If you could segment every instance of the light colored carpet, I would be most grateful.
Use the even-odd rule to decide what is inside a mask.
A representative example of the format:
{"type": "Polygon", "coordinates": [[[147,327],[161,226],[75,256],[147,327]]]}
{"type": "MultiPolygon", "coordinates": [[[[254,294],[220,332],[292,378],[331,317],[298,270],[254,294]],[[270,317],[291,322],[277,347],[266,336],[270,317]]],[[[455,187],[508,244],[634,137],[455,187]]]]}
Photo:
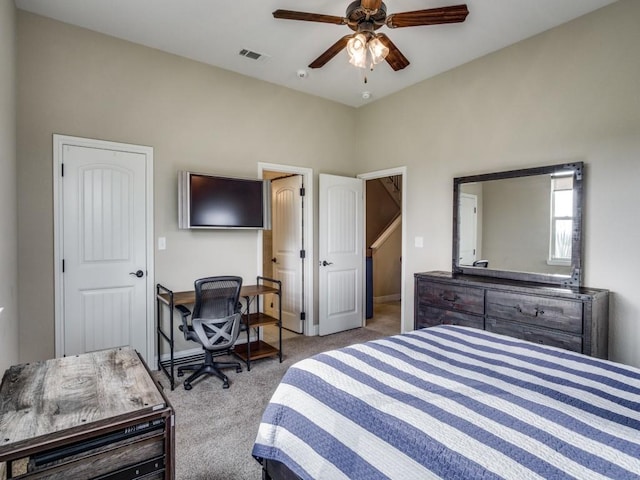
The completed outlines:
{"type": "MultiPolygon", "coordinates": [[[[264,359],[252,363],[251,371],[247,372],[245,365],[242,373],[236,373],[234,369],[226,370],[232,386],[224,391],[220,379],[209,377],[194,383],[192,391],[185,391],[181,383],[171,392],[167,378],[160,372],[153,372],[165,389],[165,393],[176,411],[176,480],[257,480],[261,478],[261,468],[257,461],[250,455],[262,414],[280,380],[288,368],[297,361],[320,352],[400,333],[399,304],[376,304],[373,319],[368,320],[366,327],[321,337],[308,337],[289,334],[283,335],[283,362],[279,363],[277,357],[264,359]]],[[[265,338],[274,333],[269,331],[265,338]]]]}

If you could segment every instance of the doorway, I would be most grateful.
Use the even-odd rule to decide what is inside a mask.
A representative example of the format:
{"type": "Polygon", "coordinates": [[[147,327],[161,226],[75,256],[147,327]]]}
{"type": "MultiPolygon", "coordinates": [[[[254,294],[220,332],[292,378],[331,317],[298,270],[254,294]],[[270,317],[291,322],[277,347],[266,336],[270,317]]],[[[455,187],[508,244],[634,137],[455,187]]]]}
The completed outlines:
{"type": "Polygon", "coordinates": [[[59,135],[54,135],[54,245],[56,357],[127,345],[134,347],[148,363],[152,360],[154,331],[153,286],[153,148],[59,135]]]}
{"type": "Polygon", "coordinates": [[[405,183],[406,166],[358,175],[358,178],[365,179],[365,220],[366,274],[365,315],[367,327],[387,332],[401,333],[405,331],[404,320],[404,276],[405,270],[403,262],[406,232],[405,221],[406,190],[405,183]]]}
{"type": "MultiPolygon", "coordinates": [[[[308,336],[318,334],[313,324],[314,313],[313,300],[313,202],[312,185],[313,173],[311,169],[278,164],[258,163],[259,177],[272,180],[272,229],[261,231],[258,240],[258,269],[263,275],[283,282],[283,338],[303,334],[308,336]]],[[[265,299],[264,307],[266,312],[277,309],[278,298],[265,299]]],[[[264,330],[265,335],[271,333],[264,330]]]]}

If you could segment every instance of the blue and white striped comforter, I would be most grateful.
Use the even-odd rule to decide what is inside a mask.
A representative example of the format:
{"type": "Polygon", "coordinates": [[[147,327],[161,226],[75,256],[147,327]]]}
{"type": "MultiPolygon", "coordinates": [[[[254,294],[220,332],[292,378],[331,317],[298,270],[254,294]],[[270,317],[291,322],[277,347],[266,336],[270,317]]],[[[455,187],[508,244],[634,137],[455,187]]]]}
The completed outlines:
{"type": "Polygon", "coordinates": [[[421,479],[442,478],[469,479],[603,479],[640,479],[640,370],[479,330],[454,326],[439,326],[323,353],[296,363],[287,372],[264,413],[252,453],[255,457],[279,460],[304,479],[421,479]]]}

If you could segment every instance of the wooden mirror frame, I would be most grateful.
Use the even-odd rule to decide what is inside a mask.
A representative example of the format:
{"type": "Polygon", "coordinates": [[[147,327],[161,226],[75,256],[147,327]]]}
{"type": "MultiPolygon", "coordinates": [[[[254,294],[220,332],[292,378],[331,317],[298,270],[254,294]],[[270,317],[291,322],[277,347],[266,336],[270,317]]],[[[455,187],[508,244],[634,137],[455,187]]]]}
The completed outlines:
{"type": "Polygon", "coordinates": [[[564,287],[579,287],[582,283],[582,224],[584,169],[583,162],[570,163],[484,174],[453,178],[453,247],[452,272],[458,274],[465,274],[525,281],[558,285],[564,287]],[[574,188],[572,250],[570,271],[569,275],[490,269],[459,264],[459,208],[460,184],[538,175],[548,175],[564,173],[573,172],[574,188]]]}

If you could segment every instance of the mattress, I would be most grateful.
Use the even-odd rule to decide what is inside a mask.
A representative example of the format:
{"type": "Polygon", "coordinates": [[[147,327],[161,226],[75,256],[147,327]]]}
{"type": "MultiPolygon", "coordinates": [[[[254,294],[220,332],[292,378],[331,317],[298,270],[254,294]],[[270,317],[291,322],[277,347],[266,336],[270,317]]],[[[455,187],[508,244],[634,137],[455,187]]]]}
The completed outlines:
{"type": "Polygon", "coordinates": [[[252,452],[258,460],[266,459],[281,462],[302,479],[421,479],[440,478],[463,479],[604,479],[640,479],[640,370],[627,366],[484,331],[458,326],[438,326],[326,352],[301,361],[289,368],[265,410],[252,452]]]}

